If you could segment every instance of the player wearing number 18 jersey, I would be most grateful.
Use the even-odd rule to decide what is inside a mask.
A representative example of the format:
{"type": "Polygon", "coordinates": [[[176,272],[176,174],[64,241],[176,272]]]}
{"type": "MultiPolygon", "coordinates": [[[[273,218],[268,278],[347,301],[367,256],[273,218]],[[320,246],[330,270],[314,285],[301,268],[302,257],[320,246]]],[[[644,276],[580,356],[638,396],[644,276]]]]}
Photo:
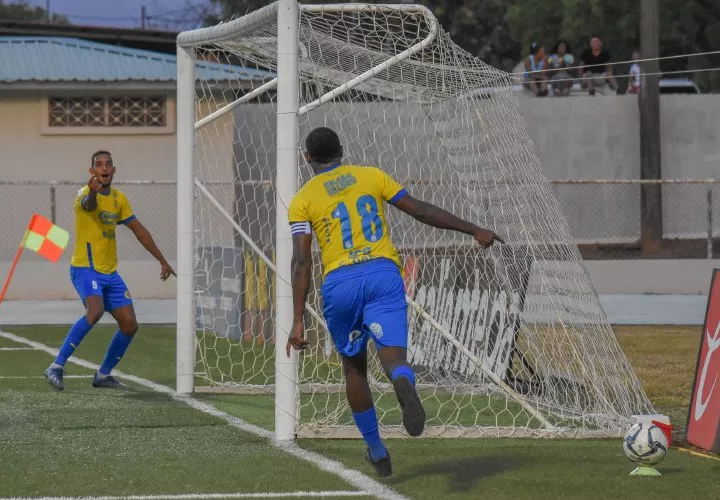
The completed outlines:
{"type": "Polygon", "coordinates": [[[376,167],[342,165],[343,150],[337,135],[329,128],[322,127],[311,131],[306,140],[306,157],[316,174],[294,197],[289,208],[289,220],[293,237],[292,279],[294,310],[294,322],[287,346],[288,357],[291,348],[302,349],[309,345],[303,337],[305,304],[310,283],[312,266],[311,257],[312,232],[318,237],[324,271],[322,290],[324,316],[336,347],[343,360],[348,400],[356,423],[368,447],[366,458],[381,476],[391,475],[392,470],[389,453],[380,439],[377,418],[367,377],[366,343],[372,338],[384,371],[392,383],[402,411],[404,427],[412,437],[423,433],[425,421],[424,410],[415,388],[415,375],[406,357],[408,330],[406,297],[399,256],[389,237],[384,202],[391,204],[422,222],[435,227],[468,233],[485,248],[502,239],[492,232],[465,221],[433,205],[414,198],[394,179],[376,167]]]}

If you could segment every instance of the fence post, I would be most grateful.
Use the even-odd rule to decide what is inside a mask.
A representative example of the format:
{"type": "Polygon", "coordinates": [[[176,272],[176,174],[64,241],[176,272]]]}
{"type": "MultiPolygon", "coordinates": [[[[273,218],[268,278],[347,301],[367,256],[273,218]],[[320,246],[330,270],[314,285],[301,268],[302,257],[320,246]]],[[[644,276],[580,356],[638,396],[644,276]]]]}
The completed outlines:
{"type": "Polygon", "coordinates": [[[712,224],[713,226],[712,213],[712,189],[713,185],[709,184],[707,191],[707,220],[708,224],[707,231],[707,259],[713,259],[713,231],[712,224]]]}
{"type": "Polygon", "coordinates": [[[56,188],[55,184],[51,184],[49,190],[50,188],[50,211],[51,209],[50,218],[52,223],[55,224],[56,222],[56,188]]]}

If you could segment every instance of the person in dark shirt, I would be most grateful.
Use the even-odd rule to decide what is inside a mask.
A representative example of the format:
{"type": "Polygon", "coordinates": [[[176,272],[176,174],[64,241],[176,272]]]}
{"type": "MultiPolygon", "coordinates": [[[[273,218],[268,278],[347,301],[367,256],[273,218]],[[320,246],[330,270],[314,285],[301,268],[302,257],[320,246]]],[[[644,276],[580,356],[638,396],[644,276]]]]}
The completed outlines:
{"type": "Polygon", "coordinates": [[[579,73],[583,86],[587,88],[590,95],[595,95],[596,91],[603,89],[606,83],[613,91],[617,91],[617,83],[613,75],[610,54],[603,47],[603,43],[600,37],[595,35],[590,39],[590,48],[583,52],[580,61],[579,73]]]}

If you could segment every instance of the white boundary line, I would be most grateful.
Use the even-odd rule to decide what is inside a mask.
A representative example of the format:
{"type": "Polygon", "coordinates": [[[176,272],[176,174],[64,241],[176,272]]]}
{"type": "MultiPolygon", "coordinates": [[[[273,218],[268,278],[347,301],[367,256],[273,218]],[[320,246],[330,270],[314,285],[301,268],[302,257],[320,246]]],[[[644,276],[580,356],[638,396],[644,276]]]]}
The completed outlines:
{"type": "MultiPolygon", "coordinates": [[[[0,376],[0,379],[45,379],[45,376],[0,376]]],[[[89,379],[93,378],[93,375],[64,375],[64,379],[89,379]]]]}
{"type": "MultiPolygon", "coordinates": [[[[405,497],[357,470],[347,468],[341,463],[311,451],[300,448],[294,441],[285,442],[275,441],[273,432],[261,427],[246,422],[239,418],[219,410],[214,406],[191,397],[179,395],[171,388],[146,379],[114,370],[114,375],[147,388],[153,391],[166,394],[176,400],[180,401],[197,410],[224,420],[231,425],[244,431],[266,439],[274,446],[291,455],[314,465],[321,470],[338,476],[349,484],[361,490],[363,494],[389,500],[405,500],[405,497]]],[[[35,348],[53,356],[57,356],[58,350],[41,343],[4,331],[0,331],[0,337],[35,348]]],[[[77,365],[94,370],[98,370],[100,365],[72,356],[68,361],[77,365]]],[[[117,498],[115,497],[101,497],[105,498],[117,498]]]]}
{"type": "Polygon", "coordinates": [[[0,497],[0,500],[158,500],[162,499],[173,500],[185,500],[196,499],[205,500],[224,499],[247,498],[291,498],[314,497],[347,497],[368,496],[367,492],[359,491],[298,491],[294,492],[284,492],[266,493],[262,492],[252,493],[229,493],[207,494],[188,494],[115,496],[51,497],[0,497]]]}
{"type": "Polygon", "coordinates": [[[37,349],[30,347],[0,347],[0,351],[32,351],[37,350],[37,349]]]}

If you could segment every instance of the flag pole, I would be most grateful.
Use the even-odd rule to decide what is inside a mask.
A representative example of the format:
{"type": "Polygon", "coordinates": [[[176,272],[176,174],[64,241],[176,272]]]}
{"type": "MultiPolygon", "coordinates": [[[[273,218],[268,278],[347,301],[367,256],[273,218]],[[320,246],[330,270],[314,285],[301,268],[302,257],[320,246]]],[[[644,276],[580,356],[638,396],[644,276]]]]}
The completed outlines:
{"type": "Polygon", "coordinates": [[[8,274],[2,289],[0,292],[0,305],[4,298],[15,269],[24,249],[28,231],[25,231],[22,241],[16,253],[8,274]]]}

